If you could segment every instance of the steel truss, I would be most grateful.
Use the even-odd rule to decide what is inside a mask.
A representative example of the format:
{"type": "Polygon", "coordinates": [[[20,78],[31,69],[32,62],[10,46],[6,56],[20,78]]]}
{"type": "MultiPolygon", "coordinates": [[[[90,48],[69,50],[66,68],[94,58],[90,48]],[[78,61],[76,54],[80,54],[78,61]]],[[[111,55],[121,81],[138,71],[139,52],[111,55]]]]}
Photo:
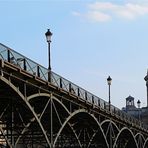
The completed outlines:
{"type": "Polygon", "coordinates": [[[45,90],[40,87],[33,85],[29,84],[27,81],[21,80],[17,83],[18,79],[11,74],[11,75],[3,71],[3,75],[0,76],[0,131],[0,135],[1,139],[0,142],[3,147],[18,148],[24,147],[31,148],[35,147],[42,148],[50,147],[51,148],[93,148],[97,147],[108,148],[118,148],[123,147],[127,148],[133,146],[139,148],[146,148],[148,145],[146,132],[141,132],[140,129],[136,129],[134,126],[130,127],[127,126],[123,123],[116,120],[109,114],[100,110],[97,113],[94,108],[85,102],[81,104],[74,102],[72,97],[70,98],[63,95],[57,94],[49,90],[45,90]]]}
{"type": "MultiPolygon", "coordinates": [[[[52,74],[51,81],[50,83],[40,78],[39,71],[37,76],[26,72],[27,68],[26,64],[23,65],[23,68],[11,62],[11,58],[16,55],[8,49],[7,53],[8,57],[8,61],[5,61],[4,55],[0,54],[2,58],[0,61],[0,147],[9,148],[148,148],[148,132],[147,128],[135,119],[129,116],[112,106],[110,113],[108,110],[108,104],[100,99],[82,89],[62,78],[52,74]],[[53,81],[56,85],[53,85],[53,81]]],[[[23,62],[26,61],[23,57],[23,62]]]]}

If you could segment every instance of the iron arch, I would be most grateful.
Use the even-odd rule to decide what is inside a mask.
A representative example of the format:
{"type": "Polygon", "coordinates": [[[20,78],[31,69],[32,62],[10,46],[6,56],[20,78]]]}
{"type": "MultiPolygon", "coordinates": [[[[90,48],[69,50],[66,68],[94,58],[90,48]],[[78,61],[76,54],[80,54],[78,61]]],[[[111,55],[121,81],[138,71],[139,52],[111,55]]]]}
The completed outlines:
{"type": "Polygon", "coordinates": [[[136,141],[139,148],[143,148],[145,140],[144,136],[140,133],[137,133],[135,136],[136,141]]]}
{"type": "Polygon", "coordinates": [[[111,120],[107,119],[107,120],[102,121],[101,126],[102,128],[102,125],[106,123],[110,123],[113,124],[113,125],[119,133],[119,131],[120,131],[118,127],[115,123],[116,122],[114,122],[111,120]]]}
{"type": "Polygon", "coordinates": [[[121,129],[118,134],[116,138],[115,142],[113,146],[113,148],[117,148],[122,145],[123,148],[129,148],[133,147],[138,148],[138,146],[135,138],[131,130],[126,127],[125,127],[121,129]]]}
{"type": "Polygon", "coordinates": [[[139,136],[141,136],[144,141],[145,141],[145,139],[143,135],[144,134],[138,133],[135,135],[135,138],[139,136]]]}
{"type": "Polygon", "coordinates": [[[119,129],[115,123],[111,120],[107,119],[107,120],[102,121],[101,126],[103,130],[107,140],[110,146],[112,146],[114,143],[117,136],[119,132],[119,129]]]}
{"type": "MultiPolygon", "coordinates": [[[[24,96],[15,85],[8,80],[2,76],[0,76],[0,80],[2,81],[7,85],[15,92],[18,94],[18,95],[23,101],[27,106],[28,108],[29,109],[36,120],[40,127],[47,142],[50,147],[51,147],[51,145],[45,131],[43,127],[39,121],[39,120],[36,114],[33,109],[29,103],[25,98],[24,96]]],[[[8,140],[8,145],[10,143],[8,140]]],[[[9,146],[12,147],[12,145],[9,146]]]]}
{"type": "MultiPolygon", "coordinates": [[[[45,93],[37,93],[35,94],[34,94],[30,96],[27,97],[28,102],[29,101],[37,97],[43,96],[41,97],[46,97],[50,98],[51,96],[51,94],[45,93]]],[[[71,113],[69,111],[61,101],[58,100],[60,99],[58,99],[53,95],[52,94],[52,98],[60,104],[65,110],[69,115],[71,113]]]]}
{"type": "MultiPolygon", "coordinates": [[[[59,105],[60,103],[60,105],[67,113],[69,117],[70,113],[70,112],[62,102],[53,95],[45,93],[36,93],[38,94],[34,94],[32,95],[27,97],[27,100],[30,101],[38,97],[45,97],[49,98],[52,97],[52,100],[56,101],[59,105]]],[[[70,124],[69,122],[68,124],[71,129],[71,130],[75,136],[79,144],[80,144],[79,140],[74,130],[70,124]]]]}
{"type": "MultiPolygon", "coordinates": [[[[37,99],[39,97],[44,97],[51,98],[51,96],[53,101],[59,103],[57,104],[61,104],[59,105],[64,109],[67,114],[68,115],[64,118],[68,118],[66,117],[70,115],[70,112],[67,108],[62,102],[63,101],[61,101],[54,96],[55,95],[44,93],[36,93],[38,94],[34,94],[28,97],[27,100],[30,101],[36,98],[37,99]]],[[[78,142],[79,143],[80,143],[78,138],[77,135],[76,135],[74,130],[70,124],[68,124],[71,129],[71,130],[75,136],[78,142]]],[[[55,112],[58,114],[58,111],[55,112]]],[[[62,121],[61,124],[63,124],[62,121]]],[[[55,135],[57,134],[55,133],[54,133],[55,135]]]]}
{"type": "MultiPolygon", "coordinates": [[[[95,116],[89,113],[88,112],[88,111],[84,109],[80,109],[78,110],[77,110],[71,114],[70,115],[66,120],[59,131],[54,142],[54,146],[55,145],[57,141],[59,136],[66,125],[66,123],[67,125],[69,121],[75,116],[81,113],[85,113],[91,118],[92,118],[97,125],[100,130],[105,142],[105,144],[108,148],[108,143],[107,142],[103,131],[99,123],[95,117],[95,116]]],[[[97,134],[95,133],[94,133],[91,139],[91,141],[89,141],[88,148],[89,146],[91,143],[91,142],[95,136],[97,134]]],[[[81,148],[81,143],[80,146],[81,148]]]]}

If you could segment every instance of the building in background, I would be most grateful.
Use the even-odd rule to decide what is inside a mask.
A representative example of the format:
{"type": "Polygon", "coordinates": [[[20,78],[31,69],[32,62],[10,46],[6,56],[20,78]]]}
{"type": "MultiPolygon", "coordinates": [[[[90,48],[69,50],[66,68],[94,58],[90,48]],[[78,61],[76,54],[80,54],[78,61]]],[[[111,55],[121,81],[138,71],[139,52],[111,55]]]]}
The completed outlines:
{"type": "Polygon", "coordinates": [[[147,124],[148,124],[148,72],[147,70],[147,74],[144,79],[146,81],[147,93],[147,105],[146,107],[142,107],[140,106],[141,104],[140,100],[137,101],[137,105],[135,107],[135,98],[131,96],[128,96],[126,99],[126,106],[122,108],[122,110],[138,119],[147,124]]]}

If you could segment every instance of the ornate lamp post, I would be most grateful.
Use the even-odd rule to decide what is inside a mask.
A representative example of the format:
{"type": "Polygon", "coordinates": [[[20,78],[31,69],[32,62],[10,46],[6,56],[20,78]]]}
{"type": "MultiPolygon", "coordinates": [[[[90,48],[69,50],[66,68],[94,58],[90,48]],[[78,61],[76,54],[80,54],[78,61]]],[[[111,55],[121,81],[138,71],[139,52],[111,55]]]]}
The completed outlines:
{"type": "Polygon", "coordinates": [[[138,118],[140,121],[140,107],[141,103],[139,99],[137,102],[138,110],[138,118]]]}
{"type": "Polygon", "coordinates": [[[48,45],[48,59],[49,61],[48,68],[51,72],[51,67],[50,54],[50,47],[52,32],[51,34],[50,30],[49,28],[45,34],[48,45]]]}
{"type": "Polygon", "coordinates": [[[48,74],[48,81],[51,82],[51,65],[50,52],[50,47],[52,32],[51,34],[50,30],[49,28],[45,34],[48,45],[48,63],[49,61],[48,66],[48,71],[49,69],[48,74]]]}
{"type": "Polygon", "coordinates": [[[110,110],[111,105],[110,94],[110,88],[112,80],[113,79],[109,76],[107,79],[107,81],[109,88],[109,112],[110,110]]]}

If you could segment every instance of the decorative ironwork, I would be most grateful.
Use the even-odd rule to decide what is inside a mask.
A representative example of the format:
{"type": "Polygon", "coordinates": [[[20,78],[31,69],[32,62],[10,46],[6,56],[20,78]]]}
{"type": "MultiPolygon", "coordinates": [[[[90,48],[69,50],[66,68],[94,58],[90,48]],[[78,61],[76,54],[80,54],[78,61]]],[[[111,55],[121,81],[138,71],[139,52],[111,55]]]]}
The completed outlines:
{"type": "Polygon", "coordinates": [[[148,148],[148,129],[146,125],[112,105],[109,107],[109,103],[64,78],[53,72],[50,73],[50,80],[48,82],[49,70],[27,58],[13,50],[2,44],[0,44],[0,147],[19,148],[27,147],[28,148],[48,148],[46,147],[55,148],[93,148],[97,147],[102,148],[118,148],[122,147],[129,148],[133,147],[138,148],[148,148]]]}

